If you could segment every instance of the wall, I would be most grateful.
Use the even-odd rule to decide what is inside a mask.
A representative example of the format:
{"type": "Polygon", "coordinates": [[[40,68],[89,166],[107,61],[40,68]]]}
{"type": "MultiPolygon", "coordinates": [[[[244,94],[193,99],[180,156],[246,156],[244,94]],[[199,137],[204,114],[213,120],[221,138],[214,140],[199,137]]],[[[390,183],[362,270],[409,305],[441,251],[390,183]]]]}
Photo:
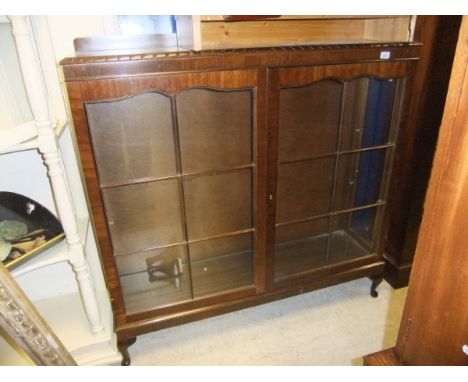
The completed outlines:
{"type": "Polygon", "coordinates": [[[118,22],[114,16],[46,16],[50,31],[52,43],[58,63],[63,57],[74,56],[73,40],[78,37],[87,37],[108,35],[119,34],[118,22]]]}

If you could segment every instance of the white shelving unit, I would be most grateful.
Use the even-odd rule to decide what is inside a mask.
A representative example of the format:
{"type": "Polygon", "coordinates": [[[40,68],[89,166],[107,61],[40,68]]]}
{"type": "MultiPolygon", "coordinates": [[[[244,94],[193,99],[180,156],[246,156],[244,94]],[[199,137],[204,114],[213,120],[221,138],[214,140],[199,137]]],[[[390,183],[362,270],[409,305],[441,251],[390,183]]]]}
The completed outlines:
{"type": "MultiPolygon", "coordinates": [[[[55,123],[50,116],[48,101],[42,71],[31,34],[31,29],[28,16],[10,16],[10,20],[26,91],[34,120],[12,128],[0,130],[0,154],[10,154],[28,150],[38,150],[47,169],[56,210],[65,233],[65,240],[37,255],[11,272],[25,292],[78,363],[84,365],[112,364],[120,362],[121,356],[116,347],[116,339],[113,329],[113,316],[107,291],[104,286],[98,258],[90,258],[86,252],[94,240],[89,217],[85,214],[77,215],[60,154],[59,139],[69,126],[66,122],[55,123]]],[[[0,341],[0,348],[5,345],[5,341],[0,341]]]]}
{"type": "MultiPolygon", "coordinates": [[[[42,268],[63,262],[68,262],[69,260],[67,245],[65,241],[61,241],[47,251],[31,259],[17,268],[13,269],[10,273],[16,278],[42,268]]],[[[83,248],[85,247],[89,224],[89,219],[86,217],[77,218],[77,224],[78,232],[83,248]]]]}

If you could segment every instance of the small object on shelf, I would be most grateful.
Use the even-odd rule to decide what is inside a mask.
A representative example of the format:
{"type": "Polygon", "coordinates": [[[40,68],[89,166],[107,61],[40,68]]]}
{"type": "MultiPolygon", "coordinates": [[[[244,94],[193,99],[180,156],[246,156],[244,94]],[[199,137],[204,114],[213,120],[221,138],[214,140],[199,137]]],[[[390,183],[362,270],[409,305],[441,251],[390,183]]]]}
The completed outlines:
{"type": "Polygon", "coordinates": [[[13,220],[4,220],[0,222],[0,237],[6,240],[11,241],[23,236],[27,233],[27,225],[21,222],[13,220]]]}
{"type": "Polygon", "coordinates": [[[183,273],[183,263],[181,257],[174,259],[170,260],[160,256],[154,256],[146,259],[148,276],[149,276],[149,282],[154,282],[167,279],[173,279],[176,289],[180,291],[180,284],[181,282],[180,277],[183,273]]]}
{"type": "Polygon", "coordinates": [[[64,232],[60,223],[56,217],[48,210],[38,203],[22,195],[10,192],[0,192],[0,259],[7,269],[13,269],[47,248],[64,238],[64,232]]]}

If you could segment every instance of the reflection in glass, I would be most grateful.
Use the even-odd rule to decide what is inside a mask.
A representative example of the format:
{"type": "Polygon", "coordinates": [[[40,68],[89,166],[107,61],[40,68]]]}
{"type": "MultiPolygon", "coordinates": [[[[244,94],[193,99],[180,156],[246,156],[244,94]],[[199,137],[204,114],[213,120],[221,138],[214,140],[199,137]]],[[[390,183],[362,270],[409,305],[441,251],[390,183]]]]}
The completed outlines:
{"type": "Polygon", "coordinates": [[[252,233],[226,237],[203,241],[190,244],[192,278],[194,297],[199,297],[232,289],[248,286],[254,284],[254,266],[253,243],[252,233]]]}
{"type": "Polygon", "coordinates": [[[190,173],[216,169],[229,168],[251,164],[253,160],[252,155],[252,105],[253,99],[251,90],[220,91],[207,89],[188,89],[176,96],[182,166],[183,173],[190,173]]]}
{"type": "Polygon", "coordinates": [[[309,270],[321,267],[326,265],[328,235],[329,223],[329,217],[299,223],[277,226],[275,239],[274,278],[278,279],[309,270]]]}
{"type": "Polygon", "coordinates": [[[392,79],[361,78],[351,81],[346,84],[346,95],[344,101],[344,107],[340,148],[342,151],[382,145],[389,143],[389,135],[391,124],[391,119],[395,97],[396,81],[392,79]]]}
{"type": "Polygon", "coordinates": [[[329,265],[365,256],[371,253],[370,247],[364,246],[363,245],[362,241],[367,241],[365,237],[362,236],[362,231],[354,229],[353,222],[357,212],[365,212],[368,217],[372,216],[372,219],[363,219],[360,221],[362,229],[365,225],[368,230],[369,238],[371,238],[373,233],[373,225],[376,211],[376,207],[364,210],[356,211],[352,213],[348,213],[338,214],[333,217],[332,224],[332,231],[330,249],[328,260],[329,265]]]}
{"type": "Polygon", "coordinates": [[[114,254],[122,254],[144,250],[154,247],[182,242],[184,240],[179,199],[177,180],[160,181],[116,187],[102,190],[114,254]]]}
{"type": "Polygon", "coordinates": [[[189,273],[187,272],[183,273],[178,280],[179,288],[173,280],[165,279],[158,279],[150,280],[146,272],[142,272],[119,277],[121,285],[127,313],[130,314],[148,310],[154,308],[160,307],[190,300],[191,299],[189,273]]]}
{"type": "Polygon", "coordinates": [[[291,163],[286,163],[278,165],[277,206],[276,222],[286,222],[299,219],[306,218],[325,213],[330,212],[332,195],[333,177],[335,161],[335,157],[330,157],[291,163]]]}
{"type": "Polygon", "coordinates": [[[302,87],[280,89],[279,110],[278,165],[276,209],[276,237],[274,259],[274,278],[278,279],[366,256],[374,252],[374,228],[377,208],[367,208],[358,211],[340,212],[382,202],[382,189],[388,148],[373,148],[393,143],[392,118],[396,96],[397,79],[359,78],[345,83],[331,79],[322,80],[302,87]]]}
{"type": "Polygon", "coordinates": [[[188,177],[184,179],[186,215],[188,235],[188,240],[201,239],[245,229],[253,228],[252,189],[252,169],[245,169],[211,175],[188,177]]]}
{"type": "Polygon", "coordinates": [[[340,120],[340,113],[343,83],[333,80],[323,80],[308,86],[297,88],[286,88],[280,90],[279,117],[279,143],[278,154],[280,162],[290,160],[308,158],[335,152],[340,120]]]}
{"type": "Polygon", "coordinates": [[[187,257],[185,244],[124,255],[115,256],[116,263],[121,279],[122,290],[126,308],[129,313],[134,313],[163,306],[170,304],[187,300],[191,298],[191,285],[189,268],[187,264],[187,257]]]}
{"type": "Polygon", "coordinates": [[[374,151],[369,151],[359,154],[359,163],[358,172],[356,178],[356,184],[353,207],[361,206],[374,203],[379,199],[385,156],[385,150],[376,150],[374,151]]]}
{"type": "Polygon", "coordinates": [[[123,35],[134,35],[157,34],[167,34],[176,33],[177,29],[176,15],[120,15],[117,16],[120,32],[123,35]]]}
{"type": "Polygon", "coordinates": [[[154,92],[146,92],[121,100],[90,103],[85,105],[99,175],[100,183],[104,185],[118,183],[126,183],[140,179],[169,176],[177,174],[174,142],[171,100],[168,96],[154,92]]]}
{"type": "Polygon", "coordinates": [[[355,211],[351,214],[351,218],[350,227],[354,233],[358,235],[364,240],[371,245],[373,244],[374,230],[374,226],[376,218],[377,208],[370,208],[362,210],[355,211]]]}
{"type": "Polygon", "coordinates": [[[365,120],[361,144],[362,147],[369,147],[383,144],[387,142],[389,131],[393,105],[395,88],[395,82],[392,80],[385,80],[372,78],[369,81],[365,120]]]}
{"type": "Polygon", "coordinates": [[[340,156],[336,184],[335,207],[336,211],[372,204],[378,202],[380,195],[384,164],[385,164],[386,150],[380,149],[351,154],[344,154],[340,156]]]}

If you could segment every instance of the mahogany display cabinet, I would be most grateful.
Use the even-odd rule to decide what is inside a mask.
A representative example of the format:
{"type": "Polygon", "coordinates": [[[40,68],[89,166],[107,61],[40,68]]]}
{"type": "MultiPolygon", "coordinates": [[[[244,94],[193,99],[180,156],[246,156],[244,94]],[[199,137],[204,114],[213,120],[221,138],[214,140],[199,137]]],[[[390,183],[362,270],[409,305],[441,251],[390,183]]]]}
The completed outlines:
{"type": "Polygon", "coordinates": [[[362,277],[371,277],[373,296],[383,273],[383,248],[387,224],[386,210],[387,192],[398,131],[405,121],[405,89],[409,86],[420,46],[415,43],[391,43],[387,44],[355,44],[143,54],[68,58],[61,62],[66,82],[76,136],[91,209],[115,317],[119,347],[124,355],[123,364],[129,364],[128,347],[140,334],[262,303],[362,277]]]}

